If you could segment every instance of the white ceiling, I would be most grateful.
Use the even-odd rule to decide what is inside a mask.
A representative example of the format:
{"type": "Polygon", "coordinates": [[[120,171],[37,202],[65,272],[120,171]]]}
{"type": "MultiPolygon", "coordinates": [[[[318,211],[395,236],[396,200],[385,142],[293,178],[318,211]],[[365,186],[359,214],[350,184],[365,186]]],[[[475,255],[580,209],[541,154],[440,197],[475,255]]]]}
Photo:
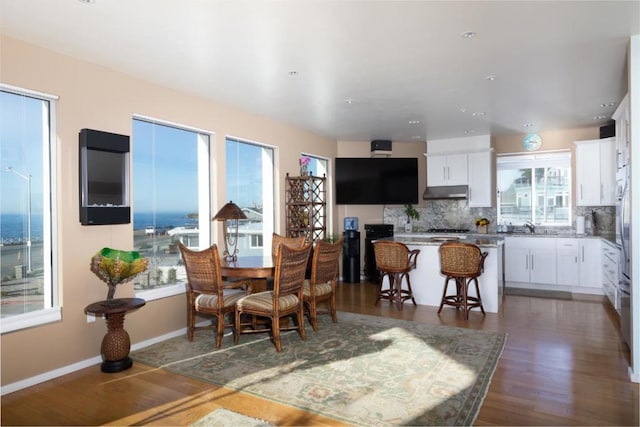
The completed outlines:
{"type": "Polygon", "coordinates": [[[304,128],[316,133],[341,140],[391,139],[398,142],[486,134],[508,134],[605,125],[627,89],[626,52],[629,36],[639,33],[640,1],[510,1],[332,1],[96,0],[90,5],[78,0],[0,0],[0,29],[2,33],[147,80],[304,128]],[[467,39],[460,35],[471,30],[477,36],[467,39]]]}

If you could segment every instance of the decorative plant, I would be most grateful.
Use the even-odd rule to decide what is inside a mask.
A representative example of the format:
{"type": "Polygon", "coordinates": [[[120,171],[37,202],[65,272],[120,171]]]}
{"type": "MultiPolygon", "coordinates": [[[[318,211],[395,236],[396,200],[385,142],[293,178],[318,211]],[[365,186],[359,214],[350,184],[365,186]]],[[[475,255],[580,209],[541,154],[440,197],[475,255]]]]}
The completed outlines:
{"type": "Polygon", "coordinates": [[[91,258],[91,271],[95,273],[99,278],[107,284],[109,288],[107,296],[107,300],[113,300],[117,285],[127,282],[146,270],[148,266],[148,260],[135,251],[125,251],[113,249],[105,247],[91,258]]]}
{"type": "Polygon", "coordinates": [[[420,213],[414,208],[412,204],[405,204],[405,209],[404,211],[407,216],[407,222],[411,222],[411,219],[419,220],[420,218],[420,213]]]}
{"type": "Polygon", "coordinates": [[[308,170],[308,167],[311,161],[311,158],[307,156],[303,156],[299,159],[301,175],[306,175],[308,170]]]}
{"type": "Polygon", "coordinates": [[[489,225],[490,221],[486,218],[482,217],[483,218],[477,218],[475,221],[475,225],[478,226],[484,226],[489,225]]]}

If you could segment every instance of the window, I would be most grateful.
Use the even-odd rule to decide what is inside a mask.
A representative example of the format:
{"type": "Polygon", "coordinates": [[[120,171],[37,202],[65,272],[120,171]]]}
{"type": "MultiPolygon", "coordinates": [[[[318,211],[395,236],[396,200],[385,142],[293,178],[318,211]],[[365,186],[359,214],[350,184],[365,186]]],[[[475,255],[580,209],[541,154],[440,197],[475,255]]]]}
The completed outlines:
{"type": "Polygon", "coordinates": [[[1,152],[0,199],[0,239],[1,273],[0,314],[3,333],[54,321],[60,320],[60,308],[58,304],[56,278],[56,260],[51,248],[55,247],[54,211],[55,189],[52,153],[55,153],[54,138],[55,97],[5,85],[0,85],[0,148],[1,152]]]}
{"type": "Polygon", "coordinates": [[[193,249],[204,249],[210,245],[210,233],[209,134],[196,130],[160,122],[150,119],[138,117],[133,120],[133,132],[132,145],[134,250],[138,251],[149,260],[149,268],[145,273],[137,277],[134,286],[137,293],[146,299],[152,299],[184,292],[185,271],[182,265],[177,242],[193,249]]]}
{"type": "Polygon", "coordinates": [[[310,158],[310,162],[308,166],[308,172],[310,175],[322,177],[324,176],[328,176],[328,166],[329,162],[328,159],[319,157],[306,153],[302,153],[301,156],[305,156],[310,158]]]}
{"type": "Polygon", "coordinates": [[[248,219],[239,221],[237,248],[240,256],[263,255],[270,255],[271,249],[271,235],[274,230],[275,219],[274,182],[274,148],[227,137],[226,142],[226,192],[228,200],[219,202],[221,206],[226,202],[232,201],[242,209],[248,219]]]}
{"type": "Polygon", "coordinates": [[[518,225],[530,221],[538,225],[561,226],[571,226],[571,158],[568,152],[530,155],[506,156],[498,157],[497,162],[498,204],[498,223],[510,223],[518,225]]]}

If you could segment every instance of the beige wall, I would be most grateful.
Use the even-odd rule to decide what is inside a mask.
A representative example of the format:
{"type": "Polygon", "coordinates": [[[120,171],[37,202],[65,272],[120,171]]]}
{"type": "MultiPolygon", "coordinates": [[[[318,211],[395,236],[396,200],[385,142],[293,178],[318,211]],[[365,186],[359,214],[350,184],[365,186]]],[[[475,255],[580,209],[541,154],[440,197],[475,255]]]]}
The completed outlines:
{"type": "MultiPolygon", "coordinates": [[[[213,198],[211,211],[215,212],[226,199],[224,192],[224,163],[215,159],[224,159],[224,137],[228,135],[277,146],[277,156],[279,193],[284,194],[284,173],[298,171],[298,157],[302,151],[329,158],[336,157],[336,141],[289,126],[213,103],[201,98],[160,87],[148,82],[2,36],[0,56],[0,78],[3,83],[60,96],[57,105],[57,160],[59,164],[57,189],[59,245],[56,249],[60,257],[59,287],[62,305],[62,321],[1,336],[1,368],[2,386],[98,356],[106,327],[101,319],[88,324],[83,310],[88,304],[106,298],[107,287],[89,269],[90,257],[104,246],[131,249],[133,240],[132,224],[108,226],[80,226],[78,210],[78,131],[84,127],[131,135],[133,113],[209,130],[215,133],[213,154],[214,170],[212,178],[213,198]]],[[[145,307],[127,315],[125,326],[133,344],[186,327],[186,300],[184,295],[148,302],[145,307]]],[[[116,296],[133,296],[132,284],[124,284],[117,290],[116,296]]],[[[279,208],[278,231],[284,230],[284,206],[277,200],[279,208]]],[[[214,242],[222,231],[215,229],[214,242]]]]}

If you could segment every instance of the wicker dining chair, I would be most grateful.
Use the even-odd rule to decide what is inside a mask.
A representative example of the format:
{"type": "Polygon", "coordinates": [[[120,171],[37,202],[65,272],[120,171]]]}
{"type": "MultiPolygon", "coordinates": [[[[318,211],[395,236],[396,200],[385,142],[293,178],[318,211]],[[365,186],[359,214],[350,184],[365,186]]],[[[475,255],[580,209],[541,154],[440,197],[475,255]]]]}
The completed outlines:
{"type": "Polygon", "coordinates": [[[420,249],[409,250],[406,245],[400,242],[380,240],[373,243],[376,266],[380,274],[378,294],[375,304],[376,306],[382,298],[397,303],[399,309],[402,310],[404,301],[410,300],[416,305],[411,286],[409,272],[416,268],[416,262],[420,249]],[[388,278],[388,289],[383,289],[385,276],[388,278]],[[401,287],[406,280],[406,288],[401,287]]]}
{"type": "Polygon", "coordinates": [[[334,323],[337,323],[336,304],[336,292],[337,280],[339,269],[339,260],[343,247],[344,237],[333,243],[322,240],[318,241],[314,247],[311,265],[311,274],[310,279],[305,280],[303,291],[303,299],[309,314],[310,322],[314,331],[318,331],[317,313],[318,315],[318,302],[324,302],[328,305],[327,310],[321,312],[330,314],[334,323]]]}
{"type": "Polygon", "coordinates": [[[188,248],[179,242],[178,247],[180,251],[187,275],[188,293],[188,340],[192,342],[195,329],[216,329],[216,348],[221,347],[225,327],[233,327],[232,319],[227,323],[226,314],[234,313],[236,302],[250,291],[250,280],[239,280],[231,282],[223,281],[221,274],[219,250],[215,244],[203,251],[195,251],[188,248]],[[197,313],[212,315],[216,317],[216,324],[195,327],[195,320],[197,313]]]}
{"type": "Polygon", "coordinates": [[[306,339],[304,323],[304,311],[302,291],[306,268],[312,245],[310,243],[300,248],[294,248],[284,244],[280,244],[277,251],[275,267],[274,284],[273,290],[251,294],[241,298],[236,302],[234,337],[234,342],[238,345],[240,334],[267,332],[271,332],[272,339],[278,352],[282,350],[280,334],[281,330],[298,330],[302,340],[306,339]],[[295,313],[298,321],[293,325],[281,323],[281,318],[295,313]],[[260,327],[255,317],[268,317],[271,322],[271,328],[260,327]],[[242,328],[241,318],[243,314],[251,315],[253,320],[250,326],[242,328]]]}
{"type": "Polygon", "coordinates": [[[449,305],[454,307],[463,309],[463,316],[466,321],[469,317],[469,311],[473,308],[479,307],[484,316],[485,313],[482,302],[478,281],[478,277],[482,274],[484,267],[484,262],[489,253],[483,251],[476,245],[468,243],[456,242],[445,242],[440,246],[439,250],[441,274],[445,276],[445,280],[442,298],[438,313],[440,313],[444,305],[449,305]],[[447,295],[449,280],[455,280],[456,286],[456,293],[452,295],[447,295]],[[475,286],[476,296],[469,295],[469,288],[472,282],[475,286]]]}

